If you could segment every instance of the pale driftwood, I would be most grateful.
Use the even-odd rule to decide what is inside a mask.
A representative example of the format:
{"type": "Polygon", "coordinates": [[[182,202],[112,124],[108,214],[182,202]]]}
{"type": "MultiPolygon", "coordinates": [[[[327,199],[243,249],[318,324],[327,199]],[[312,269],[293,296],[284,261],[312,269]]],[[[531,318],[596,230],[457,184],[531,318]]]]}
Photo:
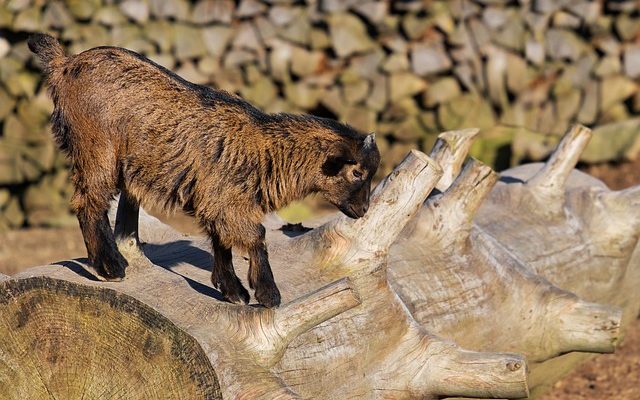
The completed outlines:
{"type": "Polygon", "coordinates": [[[430,156],[440,165],[443,170],[443,175],[436,187],[439,191],[444,191],[451,185],[458,175],[470,149],[474,139],[480,131],[476,128],[454,131],[449,131],[441,133],[435,143],[430,156]]]}
{"type": "MultiPolygon", "coordinates": [[[[640,185],[621,191],[611,191],[599,180],[573,169],[590,135],[586,129],[573,129],[564,137],[548,164],[530,164],[502,172],[503,180],[498,183],[477,215],[476,223],[530,270],[558,286],[571,291],[587,300],[623,307],[622,328],[626,327],[640,313],[640,247],[638,240],[640,233],[640,185]],[[522,200],[542,191],[550,192],[538,197],[555,199],[555,213],[548,213],[537,204],[522,200]],[[560,184],[547,187],[541,184],[544,176],[560,184]],[[566,159],[572,162],[553,167],[556,159],[566,159]],[[519,230],[517,226],[527,226],[528,235],[519,230]],[[518,213],[506,212],[506,208],[519,209],[518,213]]],[[[533,393],[541,393],[551,383],[583,360],[584,356],[569,354],[533,367],[530,382],[534,388],[533,393]]]]}
{"type": "Polygon", "coordinates": [[[497,177],[488,167],[474,161],[467,163],[461,174],[447,191],[427,200],[414,226],[405,233],[405,237],[393,246],[390,258],[390,280],[419,323],[445,337],[450,337],[468,347],[483,350],[499,348],[504,351],[513,351],[525,354],[530,361],[542,361],[570,351],[612,352],[618,336],[621,311],[613,307],[588,303],[536,276],[514,257],[499,243],[472,224],[472,219],[484,198],[495,184],[497,177]],[[455,318],[437,318],[444,313],[455,318]],[[486,320],[501,321],[489,325],[486,320]],[[464,332],[474,332],[473,337],[464,332]],[[416,277],[416,271],[423,273],[416,277]]]}
{"type": "MultiPolygon", "coordinates": [[[[211,298],[219,294],[208,286],[209,272],[201,268],[210,264],[205,240],[185,237],[149,217],[142,216],[142,239],[149,262],[137,252],[135,240],[121,245],[131,263],[126,280],[118,283],[91,280],[78,263],[33,268],[1,284],[3,315],[10,316],[0,328],[9,337],[44,330],[54,321],[68,329],[75,329],[87,335],[76,335],[77,348],[87,349],[86,339],[96,343],[98,356],[113,337],[113,351],[132,351],[131,347],[144,349],[147,341],[133,340],[133,333],[143,331],[137,337],[149,336],[150,321],[163,320],[160,343],[182,334],[192,342],[179,351],[174,346],[152,346],[161,366],[172,372],[173,381],[183,380],[179,388],[132,392],[130,398],[216,397],[256,399],[289,398],[438,398],[444,396],[519,398],[527,395],[525,358],[514,354],[467,351],[437,337],[420,327],[388,283],[386,270],[389,246],[415,215],[443,172],[428,156],[415,151],[374,190],[368,215],[356,221],[340,216],[306,235],[289,238],[292,233],[271,229],[268,235],[275,274],[286,305],[276,310],[226,304],[211,298]],[[112,327],[114,335],[105,337],[73,322],[77,318],[107,325],[123,316],[129,322],[112,327]],[[88,299],[87,307],[72,307],[66,304],[79,293],[88,299]],[[111,309],[96,320],[90,309],[111,309]],[[27,320],[26,329],[16,327],[19,320],[27,320]]],[[[39,373],[31,375],[41,389],[56,390],[57,397],[68,397],[80,384],[83,371],[94,365],[83,357],[76,357],[89,365],[71,373],[71,384],[55,385],[47,371],[70,366],[52,362],[64,352],[67,360],[76,358],[71,348],[47,345],[58,338],[55,334],[43,342],[43,350],[31,356],[39,373]]],[[[154,374],[139,373],[137,363],[123,364],[101,366],[105,372],[113,369],[131,372],[124,376],[99,374],[90,377],[89,389],[103,390],[108,380],[127,378],[126,387],[157,379],[154,374]]],[[[0,369],[14,371],[22,346],[17,346],[0,369]]],[[[247,263],[242,257],[235,257],[236,268],[246,274],[247,263]]],[[[25,393],[7,384],[5,392],[24,398],[25,393]]]]}
{"type": "MultiPolygon", "coordinates": [[[[123,283],[90,281],[76,263],[32,269],[0,284],[2,315],[4,337],[23,338],[38,327],[40,333],[53,321],[87,334],[73,336],[84,350],[88,339],[104,351],[105,337],[75,322],[78,314],[98,325],[128,319],[112,328],[120,348],[144,360],[146,347],[154,350],[159,372],[151,373],[134,362],[122,369],[136,374],[117,375],[117,379],[154,381],[160,372],[179,384],[180,393],[159,384],[143,396],[133,389],[131,398],[212,397],[257,399],[286,398],[436,398],[444,396],[496,397],[522,397],[527,395],[525,358],[498,350],[523,353],[533,362],[530,380],[536,394],[578,360],[571,352],[611,352],[623,326],[638,313],[640,272],[638,197],[639,188],[616,193],[607,191],[600,182],[571,170],[588,131],[577,127],[567,135],[546,167],[539,164],[506,172],[500,182],[492,170],[473,159],[462,166],[475,131],[447,132],[431,154],[443,164],[442,169],[431,159],[415,151],[375,189],[368,215],[356,221],[340,215],[307,234],[279,230],[281,222],[270,220],[267,236],[274,272],[286,305],[277,311],[221,303],[212,298],[220,295],[209,286],[210,257],[206,240],[177,233],[154,218],[141,215],[143,249],[150,262],[136,252],[135,240],[121,244],[133,266],[123,283]],[[92,306],[79,307],[67,299],[82,292],[92,306]],[[433,334],[452,339],[472,351],[463,350],[433,334]],[[94,307],[104,311],[103,319],[86,312],[94,307]],[[183,351],[165,351],[181,342],[183,351]],[[163,345],[147,346],[146,336],[163,345]],[[622,324],[617,306],[625,307],[622,324]],[[556,183],[544,185],[542,175],[556,183]],[[441,191],[427,196],[436,184],[441,191]]],[[[49,372],[63,367],[51,361],[61,348],[45,344],[27,366],[41,365],[34,388],[57,390],[49,372]]],[[[21,344],[0,367],[19,377],[25,376],[14,360],[26,354],[21,344]]],[[[241,277],[246,275],[248,262],[236,254],[234,261],[241,277]]],[[[89,387],[106,388],[98,373],[89,387]]],[[[6,385],[22,398],[28,393],[6,385]]],[[[75,371],[71,379],[84,375],[75,371]]]]}
{"type": "MultiPolygon", "coordinates": [[[[490,191],[493,181],[483,178],[479,164],[469,163],[455,182],[444,194],[430,198],[416,220],[392,249],[390,264],[391,282],[419,322],[431,330],[454,339],[467,348],[517,351],[525,354],[532,361],[530,383],[533,395],[541,392],[584,357],[575,354],[557,355],[572,350],[601,352],[611,351],[622,327],[638,315],[640,293],[635,289],[640,281],[640,260],[637,242],[640,233],[638,187],[619,192],[609,192],[600,181],[572,170],[591,133],[586,128],[572,127],[546,165],[528,165],[504,172],[501,181],[490,191]],[[546,279],[591,301],[596,301],[624,307],[624,320],[616,308],[586,302],[554,287],[546,279]],[[451,231],[470,232],[470,238],[450,235],[451,231]],[[461,192],[467,200],[452,202],[446,198],[459,197],[461,192]],[[488,196],[477,212],[478,196],[488,196]],[[544,186],[542,176],[556,183],[544,186]],[[442,226],[434,225],[434,221],[445,221],[442,226]],[[472,330],[476,335],[463,334],[472,330]]],[[[457,165],[448,157],[439,157],[449,165],[457,165]]],[[[459,141],[466,137],[459,133],[459,141]]]]}

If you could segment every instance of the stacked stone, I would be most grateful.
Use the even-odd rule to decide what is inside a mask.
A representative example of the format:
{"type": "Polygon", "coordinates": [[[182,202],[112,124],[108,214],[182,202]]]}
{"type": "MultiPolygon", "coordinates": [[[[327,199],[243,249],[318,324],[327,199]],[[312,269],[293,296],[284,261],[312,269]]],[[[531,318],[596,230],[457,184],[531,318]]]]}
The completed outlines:
{"type": "Polygon", "coordinates": [[[597,127],[593,144],[584,155],[586,162],[635,157],[640,151],[640,20],[637,1],[527,0],[380,1],[372,0],[200,0],[191,2],[179,0],[0,0],[0,229],[25,225],[54,225],[68,221],[67,199],[70,193],[65,162],[53,144],[46,121],[52,107],[42,88],[39,72],[25,43],[29,32],[48,31],[61,39],[71,54],[100,45],[122,46],[141,53],[189,80],[237,93],[266,111],[306,112],[342,120],[364,131],[375,131],[384,156],[380,175],[386,174],[412,148],[430,149],[439,131],[476,126],[483,131],[471,154],[500,168],[525,159],[542,159],[571,122],[597,127]]]}

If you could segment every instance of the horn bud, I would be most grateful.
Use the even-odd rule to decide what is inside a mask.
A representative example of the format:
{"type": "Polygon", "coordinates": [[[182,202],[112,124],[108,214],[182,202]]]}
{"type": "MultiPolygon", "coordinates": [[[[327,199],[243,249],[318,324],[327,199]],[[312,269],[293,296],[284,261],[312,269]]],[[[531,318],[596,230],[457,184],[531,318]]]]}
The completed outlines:
{"type": "Polygon", "coordinates": [[[375,144],[375,133],[370,133],[372,134],[367,135],[364,141],[364,148],[369,148],[374,146],[375,144]]]}

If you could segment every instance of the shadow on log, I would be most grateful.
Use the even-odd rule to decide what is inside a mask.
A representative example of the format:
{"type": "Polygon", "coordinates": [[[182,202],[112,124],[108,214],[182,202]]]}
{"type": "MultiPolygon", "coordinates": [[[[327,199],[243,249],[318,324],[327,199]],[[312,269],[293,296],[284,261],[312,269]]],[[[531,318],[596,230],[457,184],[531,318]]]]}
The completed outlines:
{"type": "MultiPolygon", "coordinates": [[[[415,150],[374,190],[368,214],[356,221],[340,215],[304,234],[284,231],[275,216],[266,222],[272,265],[285,305],[275,310],[223,303],[210,284],[209,246],[205,238],[184,236],[141,211],[142,255],[134,239],[120,244],[131,265],[123,282],[99,282],[80,260],[33,268],[8,279],[0,279],[3,349],[12,349],[0,364],[0,387],[14,398],[46,397],[73,398],[84,392],[99,397],[102,390],[122,390],[135,385],[128,398],[329,399],[339,398],[432,399],[450,396],[500,398],[519,398],[528,396],[527,368],[523,354],[532,362],[534,388],[558,379],[560,367],[547,374],[537,372],[541,366],[562,363],[567,352],[611,352],[620,334],[622,309],[594,302],[624,306],[625,322],[637,314],[639,301],[631,291],[640,282],[637,245],[639,222],[629,207],[637,207],[638,189],[613,194],[592,178],[571,171],[584,140],[582,127],[573,129],[543,170],[539,164],[505,173],[500,181],[491,169],[474,160],[463,162],[476,130],[443,133],[430,158],[415,150]],[[166,375],[173,386],[148,385],[166,375]],[[33,330],[40,332],[37,351],[33,351],[33,330]],[[67,384],[56,378],[62,373],[71,377],[67,384]],[[622,234],[611,226],[615,223],[623,224],[622,234]],[[152,331],[145,320],[156,321],[152,331]]],[[[238,253],[233,261],[240,273],[246,274],[249,262],[238,253]]]]}

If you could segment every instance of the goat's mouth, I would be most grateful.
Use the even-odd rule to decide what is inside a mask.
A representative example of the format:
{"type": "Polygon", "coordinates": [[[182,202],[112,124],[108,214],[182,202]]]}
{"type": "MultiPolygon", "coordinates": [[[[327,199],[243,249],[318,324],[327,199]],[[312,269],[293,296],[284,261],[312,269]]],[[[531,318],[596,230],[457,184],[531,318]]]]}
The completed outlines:
{"type": "Polygon", "coordinates": [[[338,207],[342,213],[343,213],[349,217],[355,219],[361,218],[365,213],[364,209],[361,208],[357,209],[352,205],[339,205],[338,207]]]}

